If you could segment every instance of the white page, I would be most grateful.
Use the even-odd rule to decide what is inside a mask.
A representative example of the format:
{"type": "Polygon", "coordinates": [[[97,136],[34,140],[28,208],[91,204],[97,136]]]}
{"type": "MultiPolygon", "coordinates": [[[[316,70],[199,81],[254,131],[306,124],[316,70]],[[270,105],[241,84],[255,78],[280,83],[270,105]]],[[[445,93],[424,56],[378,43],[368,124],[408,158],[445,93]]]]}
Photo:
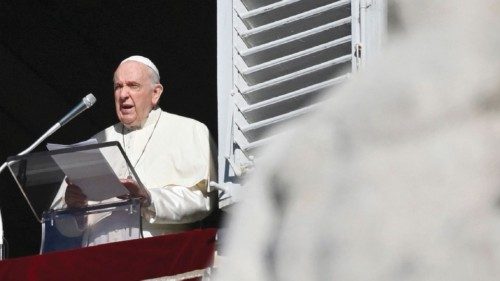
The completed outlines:
{"type": "Polygon", "coordinates": [[[88,140],[73,144],[67,145],[61,144],[47,143],[46,146],[49,151],[51,151],[66,148],[78,147],[86,145],[96,144],[98,143],[96,139],[88,139],[88,140]]]}
{"type": "MultiPolygon", "coordinates": [[[[123,186],[111,167],[98,148],[90,150],[54,155],[52,157],[73,185],[78,185],[89,201],[100,201],[118,196],[129,194],[128,190],[123,186]]],[[[94,139],[73,145],[46,144],[49,150],[54,150],[97,143],[98,142],[94,139]]]]}

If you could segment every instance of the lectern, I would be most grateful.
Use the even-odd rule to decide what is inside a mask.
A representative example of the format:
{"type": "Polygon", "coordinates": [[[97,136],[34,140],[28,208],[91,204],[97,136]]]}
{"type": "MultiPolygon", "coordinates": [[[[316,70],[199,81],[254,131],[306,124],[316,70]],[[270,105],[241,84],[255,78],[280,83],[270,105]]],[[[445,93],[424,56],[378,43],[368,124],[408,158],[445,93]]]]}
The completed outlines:
{"type": "Polygon", "coordinates": [[[40,253],[76,248],[140,238],[142,234],[141,226],[140,205],[139,199],[131,197],[128,191],[121,183],[120,179],[134,179],[142,188],[143,186],[122,148],[118,142],[103,143],[69,147],[50,151],[38,152],[20,156],[13,156],[8,158],[8,167],[13,177],[36,219],[41,223],[42,235],[40,253]],[[88,203],[85,207],[77,208],[70,208],[62,202],[68,181],[78,186],[87,197],[88,203]]]}

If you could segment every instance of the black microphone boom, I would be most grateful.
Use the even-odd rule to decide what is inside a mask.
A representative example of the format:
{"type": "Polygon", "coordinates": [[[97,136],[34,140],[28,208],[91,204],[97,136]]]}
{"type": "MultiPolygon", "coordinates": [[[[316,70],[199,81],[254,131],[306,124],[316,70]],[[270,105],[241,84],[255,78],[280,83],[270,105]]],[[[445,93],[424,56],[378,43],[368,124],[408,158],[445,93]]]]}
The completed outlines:
{"type": "MultiPolygon", "coordinates": [[[[58,130],[60,128],[82,112],[87,109],[91,107],[96,101],[96,99],[93,94],[90,93],[82,99],[82,101],[67,114],[58,122],[55,124],[48,130],[36,141],[29,147],[17,155],[20,156],[24,155],[30,152],[48,137],[58,130]]],[[[6,162],[0,166],[0,173],[6,168],[8,163],[6,162]]]]}

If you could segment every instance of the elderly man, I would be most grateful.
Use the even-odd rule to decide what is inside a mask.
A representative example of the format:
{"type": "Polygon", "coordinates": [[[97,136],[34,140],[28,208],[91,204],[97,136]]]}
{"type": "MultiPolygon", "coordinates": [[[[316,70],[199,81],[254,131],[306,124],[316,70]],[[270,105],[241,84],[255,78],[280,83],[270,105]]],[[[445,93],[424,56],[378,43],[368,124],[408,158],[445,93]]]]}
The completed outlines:
{"type": "MultiPolygon", "coordinates": [[[[99,142],[117,141],[121,144],[134,169],[144,185],[145,189],[131,179],[120,179],[132,196],[141,198],[143,224],[143,233],[145,237],[180,231],[191,228],[193,223],[207,216],[216,202],[213,194],[207,192],[208,182],[214,173],[210,151],[208,128],[200,122],[163,111],[159,108],[158,103],[163,90],[158,69],[149,59],[141,56],[132,56],[122,61],[114,73],[114,94],[116,114],[120,122],[98,133],[94,137],[99,142]]],[[[87,200],[78,187],[70,183],[66,189],[64,197],[53,205],[79,207],[87,205],[87,200]]]]}

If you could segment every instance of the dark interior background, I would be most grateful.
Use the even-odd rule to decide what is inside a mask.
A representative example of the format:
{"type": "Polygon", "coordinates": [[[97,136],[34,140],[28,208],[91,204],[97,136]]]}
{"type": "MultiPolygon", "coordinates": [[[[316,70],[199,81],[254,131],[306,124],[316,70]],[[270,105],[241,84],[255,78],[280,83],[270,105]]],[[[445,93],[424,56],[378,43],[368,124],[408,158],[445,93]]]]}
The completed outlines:
{"type": "MultiPolygon", "coordinates": [[[[217,132],[216,69],[216,1],[176,0],[148,0],[144,1],[120,0],[66,0],[12,1],[0,0],[0,162],[4,162],[8,156],[14,155],[24,150],[90,92],[96,96],[97,102],[92,108],[79,116],[46,140],[48,142],[69,144],[85,140],[102,129],[116,122],[112,93],[112,79],[113,71],[121,60],[131,55],[140,54],[150,58],[159,69],[164,89],[160,105],[164,110],[196,119],[206,124],[216,139],[217,132]]],[[[40,227],[7,170],[0,177],[0,206],[4,223],[5,235],[9,245],[9,257],[18,257],[38,253],[40,240],[40,227]]],[[[45,142],[36,149],[45,151],[45,142]]]]}

